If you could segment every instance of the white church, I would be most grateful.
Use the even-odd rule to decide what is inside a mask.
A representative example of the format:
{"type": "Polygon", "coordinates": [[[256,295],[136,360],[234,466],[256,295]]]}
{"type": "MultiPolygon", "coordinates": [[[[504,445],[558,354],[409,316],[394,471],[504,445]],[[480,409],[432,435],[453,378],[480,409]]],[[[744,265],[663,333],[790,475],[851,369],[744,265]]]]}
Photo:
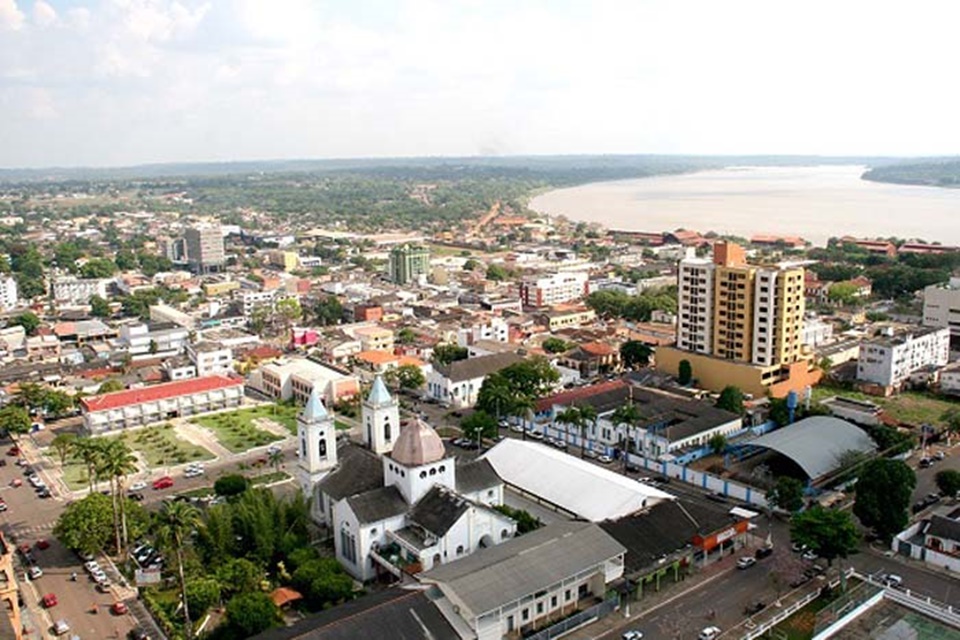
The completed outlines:
{"type": "Polygon", "coordinates": [[[333,534],[337,558],[349,573],[361,581],[373,580],[384,572],[395,573],[399,564],[414,574],[515,537],[516,522],[491,507],[503,504],[504,484],[486,459],[457,465],[455,457],[447,454],[443,442],[432,427],[419,419],[400,425],[399,401],[391,396],[379,375],[362,407],[363,446],[352,442],[338,445],[333,417],[325,408],[315,387],[298,420],[298,480],[311,505],[311,514],[317,522],[327,525],[333,534]]]}

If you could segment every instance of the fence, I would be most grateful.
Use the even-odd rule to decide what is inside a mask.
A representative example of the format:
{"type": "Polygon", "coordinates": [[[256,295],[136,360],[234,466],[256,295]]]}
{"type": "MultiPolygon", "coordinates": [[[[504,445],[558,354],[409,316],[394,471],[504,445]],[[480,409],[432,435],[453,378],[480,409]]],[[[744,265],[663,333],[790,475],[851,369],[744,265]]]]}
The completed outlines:
{"type": "Polygon", "coordinates": [[[628,454],[628,462],[641,469],[658,473],[707,490],[722,494],[736,500],[763,508],[769,506],[764,492],[755,488],[737,483],[708,473],[691,469],[686,466],[667,461],[658,461],[649,459],[633,454],[628,454]]]}
{"type": "Polygon", "coordinates": [[[533,635],[525,636],[525,640],[552,640],[575,630],[605,616],[619,608],[620,602],[619,593],[614,595],[600,603],[562,620],[551,626],[540,631],[533,635]]]}
{"type": "MultiPolygon", "coordinates": [[[[821,590],[817,589],[806,594],[798,600],[791,603],[781,609],[773,616],[768,618],[751,629],[749,629],[741,636],[742,640],[752,640],[761,636],[766,633],[820,596],[821,590]]],[[[827,583],[832,588],[839,586],[839,578],[827,583]]],[[[847,576],[853,575],[853,570],[847,570],[847,576]]]]}

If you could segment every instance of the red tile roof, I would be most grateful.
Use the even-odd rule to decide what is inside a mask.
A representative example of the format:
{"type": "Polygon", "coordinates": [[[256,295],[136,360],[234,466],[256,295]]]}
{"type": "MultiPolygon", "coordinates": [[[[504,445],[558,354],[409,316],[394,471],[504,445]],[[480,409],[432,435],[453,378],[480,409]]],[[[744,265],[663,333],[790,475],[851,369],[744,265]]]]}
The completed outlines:
{"type": "Polygon", "coordinates": [[[608,356],[614,354],[615,350],[611,347],[601,342],[588,342],[580,346],[581,350],[588,354],[595,356],[608,356]]]}
{"type": "Polygon", "coordinates": [[[566,406],[578,401],[581,401],[594,395],[611,391],[630,386],[625,380],[614,380],[561,392],[556,394],[539,399],[536,403],[536,411],[544,411],[555,405],[566,406]]]}
{"type": "Polygon", "coordinates": [[[243,385],[243,380],[238,377],[222,375],[215,375],[206,377],[166,383],[137,389],[132,389],[82,398],[81,403],[85,411],[94,412],[114,409],[188,395],[243,385]]]}

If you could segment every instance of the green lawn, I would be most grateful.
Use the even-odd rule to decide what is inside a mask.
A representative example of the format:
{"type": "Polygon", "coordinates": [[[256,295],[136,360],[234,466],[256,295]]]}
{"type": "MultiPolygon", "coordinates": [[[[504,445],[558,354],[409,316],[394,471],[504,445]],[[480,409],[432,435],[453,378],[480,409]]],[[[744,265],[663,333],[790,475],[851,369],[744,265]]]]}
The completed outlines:
{"type": "Polygon", "coordinates": [[[335,428],[338,430],[347,430],[351,429],[351,425],[347,423],[340,420],[335,420],[335,428]]]}
{"type": "Polygon", "coordinates": [[[210,460],[215,457],[210,451],[201,446],[186,441],[177,436],[173,425],[167,424],[163,424],[129,431],[116,436],[109,437],[123,440],[133,450],[139,452],[151,467],[160,467],[196,461],[210,460]]]}
{"type": "Polygon", "coordinates": [[[255,429],[253,421],[259,419],[269,419],[285,427],[292,435],[296,435],[297,431],[296,417],[301,409],[293,404],[267,404],[214,415],[197,418],[192,421],[206,426],[205,421],[211,418],[218,418],[226,416],[232,416],[255,429]]]}
{"type": "Polygon", "coordinates": [[[812,399],[816,402],[834,396],[840,396],[873,403],[883,407],[886,413],[896,420],[915,425],[927,424],[942,425],[941,416],[947,408],[960,407],[960,403],[944,399],[928,394],[910,391],[887,398],[871,396],[854,391],[850,391],[821,384],[813,389],[812,399]]]}
{"type": "MultiPolygon", "coordinates": [[[[210,429],[214,432],[221,445],[234,453],[240,453],[256,447],[263,446],[282,439],[281,437],[253,426],[252,419],[267,417],[261,413],[254,413],[261,407],[236,411],[192,418],[191,422],[210,429]]],[[[269,413],[269,406],[261,409],[269,413]]],[[[270,414],[271,419],[276,418],[270,414]]]]}
{"type": "Polygon", "coordinates": [[[81,462],[68,458],[65,465],[62,468],[62,476],[64,481],[70,489],[75,491],[84,489],[88,487],[87,469],[81,462]]]}

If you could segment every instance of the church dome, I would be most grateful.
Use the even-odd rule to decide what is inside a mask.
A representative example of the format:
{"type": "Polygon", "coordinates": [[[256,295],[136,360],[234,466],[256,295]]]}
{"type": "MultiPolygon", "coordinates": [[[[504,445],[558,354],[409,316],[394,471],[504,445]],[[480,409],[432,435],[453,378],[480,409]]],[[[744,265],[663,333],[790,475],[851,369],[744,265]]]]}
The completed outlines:
{"type": "Polygon", "coordinates": [[[395,461],[407,467],[414,467],[438,461],[446,457],[446,451],[442,440],[433,428],[424,421],[418,419],[403,425],[399,436],[394,444],[391,456],[395,461]]]}

